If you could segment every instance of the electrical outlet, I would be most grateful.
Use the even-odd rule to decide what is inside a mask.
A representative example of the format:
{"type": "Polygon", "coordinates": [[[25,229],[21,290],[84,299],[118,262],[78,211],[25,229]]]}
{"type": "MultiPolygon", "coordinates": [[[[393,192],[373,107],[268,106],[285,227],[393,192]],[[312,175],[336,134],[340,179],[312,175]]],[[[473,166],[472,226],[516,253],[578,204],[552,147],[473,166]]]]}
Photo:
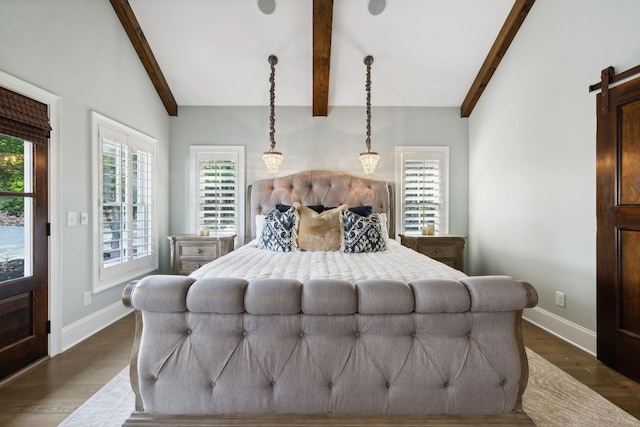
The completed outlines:
{"type": "Polygon", "coordinates": [[[565,308],[566,307],[565,294],[565,293],[558,291],[556,291],[556,304],[557,306],[565,308]]]}
{"type": "Polygon", "coordinates": [[[88,292],[84,292],[84,306],[90,305],[91,303],[92,295],[91,291],[86,291],[88,292]]]}

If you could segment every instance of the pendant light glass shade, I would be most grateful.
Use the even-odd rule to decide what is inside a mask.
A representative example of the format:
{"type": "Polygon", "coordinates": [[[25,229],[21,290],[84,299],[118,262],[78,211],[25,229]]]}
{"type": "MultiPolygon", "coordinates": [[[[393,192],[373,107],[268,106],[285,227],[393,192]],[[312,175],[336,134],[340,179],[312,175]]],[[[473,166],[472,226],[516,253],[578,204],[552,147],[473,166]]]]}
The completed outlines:
{"type": "Polygon", "coordinates": [[[365,152],[361,153],[359,158],[363,171],[367,176],[371,176],[374,172],[380,157],[377,152],[365,152]]]}
{"type": "Polygon", "coordinates": [[[284,156],[274,148],[276,147],[275,136],[275,66],[278,62],[278,58],[272,54],[268,59],[271,68],[270,81],[270,139],[271,143],[270,150],[266,152],[262,156],[269,174],[273,175],[277,173],[281,164],[284,156]]]}
{"type": "Polygon", "coordinates": [[[262,156],[266,166],[269,174],[273,175],[277,173],[282,162],[283,158],[282,153],[273,150],[269,150],[271,151],[265,152],[262,156]]]}
{"type": "Polygon", "coordinates": [[[367,123],[366,121],[367,135],[366,142],[367,152],[361,153],[359,158],[363,171],[367,176],[371,176],[374,172],[380,158],[378,153],[371,151],[371,72],[371,65],[373,62],[373,56],[366,56],[363,61],[367,67],[366,78],[366,91],[367,95],[366,99],[366,103],[367,123]]]}

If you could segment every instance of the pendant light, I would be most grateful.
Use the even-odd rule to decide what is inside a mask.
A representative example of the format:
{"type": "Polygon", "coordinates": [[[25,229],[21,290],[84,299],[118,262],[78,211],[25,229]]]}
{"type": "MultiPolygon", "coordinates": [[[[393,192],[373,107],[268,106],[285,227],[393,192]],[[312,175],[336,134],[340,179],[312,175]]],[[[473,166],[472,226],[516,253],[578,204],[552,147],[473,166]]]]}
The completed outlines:
{"type": "Polygon", "coordinates": [[[360,161],[363,171],[367,176],[371,176],[374,172],[380,157],[377,152],[371,152],[371,138],[370,140],[371,132],[371,65],[373,62],[373,57],[369,55],[364,58],[364,62],[367,68],[366,75],[366,111],[367,117],[366,126],[367,132],[366,143],[367,151],[360,154],[360,161]]]}
{"type": "Polygon", "coordinates": [[[277,173],[283,159],[283,154],[275,150],[276,145],[275,138],[275,108],[274,104],[275,100],[275,66],[278,62],[278,58],[274,55],[270,55],[268,59],[271,68],[270,79],[270,141],[271,143],[270,150],[263,154],[263,158],[269,174],[273,175],[277,173]]]}

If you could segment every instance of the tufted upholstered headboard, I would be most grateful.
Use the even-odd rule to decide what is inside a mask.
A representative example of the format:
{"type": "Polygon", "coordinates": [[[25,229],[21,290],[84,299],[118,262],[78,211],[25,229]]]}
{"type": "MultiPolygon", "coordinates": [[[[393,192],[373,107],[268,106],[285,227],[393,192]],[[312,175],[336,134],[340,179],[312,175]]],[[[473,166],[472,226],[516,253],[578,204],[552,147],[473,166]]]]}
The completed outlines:
{"type": "Polygon", "coordinates": [[[393,186],[383,181],[374,180],[348,174],[343,172],[320,170],[305,171],[282,177],[260,180],[249,186],[247,193],[248,205],[246,222],[247,226],[246,235],[249,240],[255,238],[255,215],[265,215],[278,204],[292,205],[296,201],[305,205],[311,205],[338,206],[345,203],[351,207],[365,205],[372,206],[375,213],[387,213],[389,236],[395,238],[393,207],[393,186]]]}

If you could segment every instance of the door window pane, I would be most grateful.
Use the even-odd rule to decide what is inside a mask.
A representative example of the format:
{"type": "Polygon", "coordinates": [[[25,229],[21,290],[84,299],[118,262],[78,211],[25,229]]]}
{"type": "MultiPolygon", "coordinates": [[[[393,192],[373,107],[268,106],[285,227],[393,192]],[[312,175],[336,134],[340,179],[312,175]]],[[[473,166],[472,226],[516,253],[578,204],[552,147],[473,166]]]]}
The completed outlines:
{"type": "MultiPolygon", "coordinates": [[[[6,192],[21,193],[30,191],[30,188],[25,189],[25,185],[30,185],[30,179],[25,180],[25,150],[31,150],[31,144],[20,139],[5,135],[0,134],[0,192],[6,192]]],[[[11,209],[17,209],[21,211],[22,206],[15,206],[11,209]]],[[[30,158],[28,151],[27,158],[30,158]]],[[[1,210],[4,205],[0,205],[1,210]]]]}
{"type": "Polygon", "coordinates": [[[3,194],[0,198],[0,282],[32,276],[32,208],[33,204],[32,183],[32,144],[19,138],[0,134],[0,190],[3,194]]]}
{"type": "MultiPolygon", "coordinates": [[[[8,213],[6,209],[0,208],[0,282],[32,276],[32,258],[31,254],[32,230],[31,214],[18,216],[8,213]]],[[[0,206],[14,206],[21,205],[24,212],[30,213],[33,201],[31,197],[24,198],[20,197],[0,196],[0,206]]]]}

